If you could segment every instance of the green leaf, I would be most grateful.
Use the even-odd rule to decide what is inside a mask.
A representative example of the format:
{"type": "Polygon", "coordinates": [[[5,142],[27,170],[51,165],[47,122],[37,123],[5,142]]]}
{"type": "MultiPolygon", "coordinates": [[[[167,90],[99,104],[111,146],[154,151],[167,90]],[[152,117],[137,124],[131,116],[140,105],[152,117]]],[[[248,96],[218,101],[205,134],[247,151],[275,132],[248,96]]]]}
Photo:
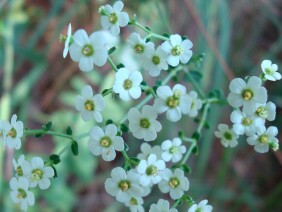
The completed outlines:
{"type": "Polygon", "coordinates": [[[126,132],[130,131],[129,130],[128,128],[125,124],[121,124],[120,127],[121,131],[126,132]]]}
{"type": "Polygon", "coordinates": [[[150,28],[146,26],[145,28],[150,31],[152,30],[150,28]]]}
{"type": "Polygon", "coordinates": [[[60,157],[60,156],[56,154],[51,154],[53,155],[50,155],[49,159],[51,160],[53,164],[57,164],[61,162],[60,157]]]}
{"type": "Polygon", "coordinates": [[[192,173],[191,172],[190,166],[189,168],[186,164],[182,164],[180,168],[186,173],[188,174],[192,173]]]}
{"type": "Polygon", "coordinates": [[[114,123],[113,120],[109,119],[106,121],[106,125],[113,124],[114,123]]]}
{"type": "Polygon", "coordinates": [[[182,131],[178,131],[178,137],[183,138],[184,134],[184,132],[182,131]]]}
{"type": "Polygon", "coordinates": [[[169,38],[170,38],[170,35],[167,33],[163,33],[162,36],[169,38]]]}
{"type": "Polygon", "coordinates": [[[200,121],[200,119],[196,117],[195,119],[194,117],[194,122],[197,123],[201,122],[200,121]]]}
{"type": "Polygon", "coordinates": [[[206,121],[205,120],[204,126],[206,129],[210,129],[210,126],[208,122],[206,121]]]}
{"type": "Polygon", "coordinates": [[[67,135],[72,135],[72,130],[70,126],[68,126],[66,131],[67,135]]]}
{"type": "Polygon", "coordinates": [[[50,129],[52,126],[52,122],[51,121],[46,124],[42,126],[42,129],[45,131],[51,130],[50,129]]]}
{"type": "Polygon", "coordinates": [[[71,150],[74,156],[77,156],[78,154],[78,143],[75,141],[73,141],[71,145],[71,150]]]}
{"type": "Polygon", "coordinates": [[[143,82],[142,80],[141,85],[146,86],[147,86],[147,84],[144,80],[143,82]]]}
{"type": "Polygon", "coordinates": [[[179,80],[178,76],[174,75],[176,76],[173,76],[172,80],[175,82],[178,82],[179,80]]]}
{"type": "Polygon", "coordinates": [[[192,138],[196,139],[194,140],[199,140],[200,136],[199,131],[198,133],[197,131],[193,133],[192,138]]]}
{"type": "Polygon", "coordinates": [[[144,41],[147,43],[151,41],[151,40],[152,39],[148,38],[144,41]]]}
{"type": "Polygon", "coordinates": [[[196,146],[192,149],[192,153],[196,155],[198,155],[199,151],[199,150],[198,146],[196,146]]]}
{"type": "Polygon", "coordinates": [[[54,175],[53,178],[57,178],[58,174],[57,176],[57,171],[55,167],[53,166],[51,166],[54,171],[54,175]]]}
{"type": "Polygon", "coordinates": [[[181,36],[181,37],[183,41],[188,39],[188,37],[186,36],[181,36]]]}
{"type": "Polygon", "coordinates": [[[104,97],[111,93],[112,93],[112,89],[111,88],[109,89],[104,89],[102,92],[102,96],[104,97]]]}
{"type": "Polygon", "coordinates": [[[124,64],[121,63],[116,66],[117,68],[118,69],[126,67],[124,65],[124,64]]]}
{"type": "Polygon", "coordinates": [[[112,54],[116,49],[116,47],[112,47],[112,48],[108,50],[108,55],[112,54]]]}
{"type": "Polygon", "coordinates": [[[132,165],[137,166],[139,164],[140,160],[139,159],[135,157],[131,157],[129,162],[131,163],[129,164],[134,164],[132,165]]]}
{"type": "Polygon", "coordinates": [[[33,135],[37,138],[41,137],[43,134],[44,133],[40,133],[33,135]]]}

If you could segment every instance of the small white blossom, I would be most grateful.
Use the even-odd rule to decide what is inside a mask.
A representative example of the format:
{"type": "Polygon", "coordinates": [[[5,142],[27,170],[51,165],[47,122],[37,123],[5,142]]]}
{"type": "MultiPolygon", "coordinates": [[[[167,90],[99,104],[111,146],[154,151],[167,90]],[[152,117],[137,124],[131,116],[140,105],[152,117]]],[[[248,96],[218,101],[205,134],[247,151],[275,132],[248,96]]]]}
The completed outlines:
{"type": "Polygon", "coordinates": [[[141,160],[138,165],[137,168],[137,172],[141,175],[140,178],[140,184],[143,186],[148,186],[152,184],[156,184],[159,183],[162,179],[162,173],[163,171],[166,167],[165,162],[162,160],[157,160],[157,158],[155,154],[150,154],[147,160],[141,160]]]}
{"type": "Polygon", "coordinates": [[[174,173],[169,169],[165,169],[163,173],[163,179],[158,185],[159,188],[161,192],[166,193],[170,193],[170,197],[174,200],[181,198],[184,193],[184,192],[188,191],[189,187],[189,183],[188,179],[184,176],[184,171],[178,168],[176,169],[175,169],[174,173]]]}
{"type": "Polygon", "coordinates": [[[14,169],[16,173],[16,176],[19,177],[23,177],[24,175],[22,165],[23,167],[23,162],[25,161],[25,157],[26,156],[22,155],[18,158],[18,160],[17,162],[14,158],[13,161],[13,163],[14,169]]]}
{"type": "Polygon", "coordinates": [[[188,210],[188,212],[199,212],[197,211],[206,212],[210,212],[214,209],[213,208],[211,205],[207,205],[208,201],[209,200],[203,200],[198,204],[193,204],[188,210]]]}
{"type": "Polygon", "coordinates": [[[158,204],[152,204],[150,207],[149,212],[177,212],[178,210],[174,208],[171,208],[170,210],[169,202],[167,200],[159,199],[157,203],[158,204]]]}
{"type": "Polygon", "coordinates": [[[128,101],[132,99],[138,99],[141,95],[142,92],[141,91],[140,85],[143,79],[143,78],[140,72],[139,71],[135,71],[131,72],[125,68],[120,68],[116,74],[115,75],[115,82],[113,86],[113,90],[114,92],[119,94],[120,98],[125,101],[128,101]]]}
{"type": "Polygon", "coordinates": [[[118,136],[117,135],[117,128],[114,124],[110,124],[108,125],[107,125],[104,132],[101,128],[97,126],[93,127],[90,131],[90,139],[88,145],[90,150],[95,156],[102,155],[102,158],[106,161],[110,161],[114,160],[116,156],[116,152],[114,151],[123,151],[124,149],[124,141],[122,137],[118,136]]]}
{"type": "Polygon", "coordinates": [[[169,54],[167,58],[167,63],[172,66],[174,67],[178,66],[179,62],[182,61],[180,62],[184,64],[188,63],[188,62],[192,56],[192,51],[190,50],[193,46],[192,42],[188,39],[182,40],[181,36],[177,34],[169,36],[171,37],[169,41],[165,41],[162,45],[162,48],[169,54]]]}
{"type": "Polygon", "coordinates": [[[150,51],[148,53],[145,58],[146,59],[143,65],[145,70],[147,70],[152,77],[156,77],[160,75],[161,70],[166,70],[168,69],[168,65],[166,61],[168,55],[167,51],[166,53],[160,45],[156,50],[154,49],[153,49],[150,51]]]}
{"type": "Polygon", "coordinates": [[[141,114],[137,108],[131,108],[128,113],[129,129],[132,132],[133,136],[139,139],[143,139],[146,141],[151,141],[156,139],[157,137],[157,132],[159,132],[160,131],[162,127],[160,123],[156,120],[157,118],[157,112],[152,106],[146,105],[142,107],[141,114]]]}
{"type": "Polygon", "coordinates": [[[175,122],[181,119],[183,113],[184,114],[188,114],[191,107],[191,101],[189,97],[186,93],[186,89],[183,85],[177,84],[173,87],[172,91],[169,86],[162,86],[158,87],[156,92],[158,97],[155,101],[153,106],[158,111],[156,112],[161,113],[166,112],[166,116],[168,120],[175,122]]]}
{"type": "Polygon", "coordinates": [[[135,172],[130,170],[127,174],[124,169],[120,167],[115,167],[111,172],[111,178],[108,178],[105,182],[105,188],[107,192],[111,195],[116,197],[116,200],[124,203],[129,201],[132,197],[140,197],[143,192],[141,187],[139,185],[139,175],[135,172]]]}
{"type": "Polygon", "coordinates": [[[101,24],[103,28],[103,29],[107,30],[109,29],[112,35],[116,36],[120,34],[120,27],[124,27],[128,24],[129,20],[128,14],[125,12],[121,12],[122,8],[123,10],[124,5],[122,1],[116,1],[113,6],[113,7],[109,5],[105,5],[103,8],[105,11],[106,15],[103,15],[102,13],[101,20],[101,24]]]}
{"type": "Polygon", "coordinates": [[[151,154],[155,154],[157,157],[157,159],[162,159],[161,154],[162,156],[162,150],[160,146],[158,145],[154,145],[156,146],[151,147],[151,145],[147,143],[142,143],[141,148],[141,154],[140,152],[137,156],[137,158],[141,160],[143,159],[147,160],[149,155],[151,154]]]}
{"type": "Polygon", "coordinates": [[[128,40],[132,45],[134,52],[142,59],[151,52],[154,48],[154,43],[150,42],[148,42],[146,43],[145,39],[141,39],[140,35],[134,32],[130,35],[128,40]]]}
{"type": "Polygon", "coordinates": [[[49,166],[45,166],[44,163],[43,159],[39,157],[33,157],[30,163],[27,161],[23,161],[22,164],[22,168],[24,176],[26,176],[30,183],[30,187],[32,188],[37,186],[38,184],[40,188],[40,189],[44,190],[50,187],[51,183],[49,178],[52,178],[54,175],[54,169],[49,166]]]}
{"type": "Polygon", "coordinates": [[[106,48],[105,49],[106,40],[102,32],[96,32],[92,33],[89,38],[85,30],[79,29],[81,30],[76,31],[73,36],[73,42],[70,46],[69,48],[70,56],[75,62],[79,62],[79,67],[81,71],[88,72],[92,70],[93,68],[93,63],[97,66],[102,66],[107,62],[108,54],[106,48]]]}
{"type": "Polygon", "coordinates": [[[68,53],[71,40],[72,36],[72,31],[71,22],[68,27],[67,36],[67,37],[65,41],[63,54],[63,58],[67,58],[66,57],[68,53]]]}
{"type": "Polygon", "coordinates": [[[10,124],[9,122],[0,120],[0,141],[4,147],[6,144],[6,135],[10,128],[10,124]]]}
{"type": "Polygon", "coordinates": [[[30,206],[34,205],[35,201],[34,194],[30,191],[28,190],[29,186],[29,181],[25,178],[21,177],[18,179],[14,177],[10,180],[10,187],[12,190],[10,194],[12,201],[17,204],[20,203],[21,209],[25,211],[27,211],[28,206],[30,206]]]}
{"type": "Polygon", "coordinates": [[[238,142],[237,139],[240,137],[232,130],[234,129],[229,129],[228,125],[224,124],[219,124],[218,127],[219,131],[216,131],[215,134],[216,137],[221,139],[221,144],[225,147],[229,147],[227,146],[233,147],[237,146],[238,142]]]}
{"type": "Polygon", "coordinates": [[[82,91],[82,96],[77,96],[76,99],[76,104],[75,106],[78,111],[81,112],[81,116],[83,120],[87,122],[94,118],[98,123],[102,122],[102,118],[101,111],[103,111],[105,107],[105,101],[102,95],[101,94],[97,94],[93,96],[93,92],[92,88],[88,85],[85,85],[82,91]]]}
{"type": "Polygon", "coordinates": [[[255,134],[247,138],[247,140],[248,144],[253,145],[254,145],[255,152],[256,151],[260,153],[263,153],[268,152],[270,144],[270,143],[274,144],[278,143],[278,139],[276,137],[278,133],[278,129],[275,127],[271,126],[266,129],[265,127],[259,128],[255,134]]]}
{"type": "Polygon", "coordinates": [[[144,207],[142,206],[144,202],[142,198],[140,197],[132,197],[126,201],[125,204],[128,208],[129,206],[130,211],[133,212],[144,212],[144,207]]]}
{"type": "Polygon", "coordinates": [[[171,161],[174,163],[175,163],[181,160],[183,155],[186,151],[186,147],[184,145],[180,145],[183,143],[182,142],[180,138],[175,138],[171,141],[172,140],[166,140],[162,142],[161,147],[164,152],[162,154],[162,159],[167,162],[170,161],[171,161]]]}
{"type": "Polygon", "coordinates": [[[23,135],[23,122],[19,121],[17,121],[17,116],[18,115],[14,114],[11,119],[11,123],[6,122],[4,128],[5,129],[4,132],[6,133],[4,141],[4,147],[5,145],[8,146],[10,148],[20,149],[21,145],[21,138],[23,135]]]}
{"type": "Polygon", "coordinates": [[[198,111],[202,108],[203,103],[201,99],[198,98],[198,96],[197,92],[193,91],[190,91],[188,94],[188,95],[190,98],[191,103],[191,107],[188,113],[188,116],[192,117],[196,117],[198,115],[198,111]]]}
{"type": "Polygon", "coordinates": [[[269,60],[263,60],[261,64],[261,67],[264,74],[265,79],[272,81],[280,80],[281,79],[281,75],[278,71],[278,66],[275,64],[271,64],[273,63],[269,60]]]}
{"type": "Polygon", "coordinates": [[[259,117],[264,120],[273,121],[275,119],[276,113],[276,105],[270,101],[265,104],[261,105],[258,106],[255,112],[255,114],[258,118],[259,117]]]}
{"type": "Polygon", "coordinates": [[[230,119],[233,124],[233,130],[236,134],[241,135],[245,134],[248,136],[255,134],[257,129],[264,127],[264,121],[263,123],[262,119],[258,118],[253,115],[245,114],[246,113],[239,111],[241,110],[236,110],[232,112],[230,116],[230,119]]]}
{"type": "Polygon", "coordinates": [[[243,106],[243,111],[246,113],[253,113],[256,109],[258,104],[265,104],[267,100],[267,90],[263,87],[261,86],[262,82],[261,79],[255,76],[253,76],[248,79],[247,83],[242,79],[241,78],[237,78],[232,80],[229,86],[230,91],[231,91],[228,96],[227,99],[230,105],[237,108],[243,106]]]}

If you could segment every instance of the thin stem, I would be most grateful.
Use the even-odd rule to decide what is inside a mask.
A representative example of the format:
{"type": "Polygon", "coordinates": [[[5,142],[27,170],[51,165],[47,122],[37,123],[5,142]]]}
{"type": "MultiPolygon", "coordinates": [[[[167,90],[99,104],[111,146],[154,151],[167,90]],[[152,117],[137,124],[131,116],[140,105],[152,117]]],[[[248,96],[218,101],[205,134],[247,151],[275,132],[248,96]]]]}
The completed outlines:
{"type": "Polygon", "coordinates": [[[42,129],[38,129],[40,130],[25,130],[24,132],[25,136],[40,134],[44,134],[49,135],[61,137],[70,139],[71,140],[75,139],[73,138],[75,137],[66,134],[53,131],[45,131],[42,129]]]}
{"type": "Polygon", "coordinates": [[[191,75],[189,71],[190,70],[185,70],[185,72],[187,75],[188,79],[192,84],[196,90],[199,94],[201,98],[205,98],[205,96],[204,92],[199,85],[198,82],[197,83],[191,75]]]}
{"type": "Polygon", "coordinates": [[[65,146],[58,154],[60,156],[64,155],[62,154],[66,152],[71,148],[68,147],[70,147],[72,143],[71,142],[65,146]]]}
{"type": "Polygon", "coordinates": [[[176,208],[182,200],[182,198],[180,198],[176,200],[172,207],[172,208],[176,208]]]}
{"type": "Polygon", "coordinates": [[[196,145],[196,141],[194,138],[194,140],[191,144],[191,145],[185,155],[181,162],[181,164],[185,164],[187,161],[189,157],[190,156],[193,149],[196,145]]]}
{"type": "Polygon", "coordinates": [[[107,60],[111,66],[114,70],[116,72],[118,72],[118,68],[117,67],[114,63],[112,59],[108,56],[108,59],[107,60]]]}
{"type": "Polygon", "coordinates": [[[126,151],[122,150],[124,151],[121,152],[126,161],[128,161],[129,163],[130,159],[128,155],[127,155],[126,151]]]}

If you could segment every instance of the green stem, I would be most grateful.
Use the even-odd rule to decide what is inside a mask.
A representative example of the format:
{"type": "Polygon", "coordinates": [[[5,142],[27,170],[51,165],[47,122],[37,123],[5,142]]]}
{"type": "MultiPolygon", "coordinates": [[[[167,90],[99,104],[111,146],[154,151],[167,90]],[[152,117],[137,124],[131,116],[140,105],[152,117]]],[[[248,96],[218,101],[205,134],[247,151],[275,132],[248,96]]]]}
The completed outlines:
{"type": "Polygon", "coordinates": [[[170,40],[169,38],[158,34],[153,32],[147,28],[143,26],[138,22],[134,20],[130,20],[130,23],[135,26],[141,29],[147,33],[148,33],[148,37],[147,35],[146,38],[153,37],[163,40],[167,41],[170,40]]]}
{"type": "Polygon", "coordinates": [[[191,145],[185,155],[181,162],[181,164],[186,164],[187,161],[192,152],[193,148],[195,147],[197,142],[196,141],[194,138],[194,142],[191,143],[191,145]]]}
{"type": "Polygon", "coordinates": [[[108,56],[108,59],[107,60],[111,66],[114,70],[116,72],[118,72],[118,68],[117,67],[114,63],[112,59],[108,56]]]}
{"type": "Polygon", "coordinates": [[[172,207],[172,208],[176,208],[182,200],[182,198],[180,198],[176,200],[172,207]]]}
{"type": "Polygon", "coordinates": [[[39,134],[43,134],[55,136],[60,137],[67,138],[71,140],[75,139],[73,138],[75,137],[66,134],[53,131],[45,131],[42,129],[38,129],[40,130],[24,130],[24,135],[26,136],[39,134]]]}
{"type": "Polygon", "coordinates": [[[130,162],[130,159],[126,152],[127,151],[122,150],[124,151],[121,152],[126,161],[130,162]]]}

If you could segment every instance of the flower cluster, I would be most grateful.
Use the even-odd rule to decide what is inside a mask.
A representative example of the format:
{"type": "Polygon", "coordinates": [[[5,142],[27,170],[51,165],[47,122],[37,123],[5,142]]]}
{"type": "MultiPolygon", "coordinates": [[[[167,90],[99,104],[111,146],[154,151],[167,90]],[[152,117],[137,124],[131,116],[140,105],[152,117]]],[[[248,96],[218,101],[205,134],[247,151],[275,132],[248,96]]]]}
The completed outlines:
{"type": "Polygon", "coordinates": [[[219,131],[215,132],[216,137],[220,138],[222,145],[233,147],[237,145],[239,136],[245,134],[247,137],[247,143],[254,146],[255,151],[262,153],[268,152],[269,148],[272,148],[275,152],[279,147],[278,139],[276,137],[278,133],[277,127],[273,126],[266,128],[265,124],[266,120],[273,121],[276,115],[276,108],[275,104],[271,102],[267,102],[267,92],[266,88],[262,86],[263,80],[268,80],[275,81],[281,79],[281,75],[277,71],[278,68],[276,64],[272,64],[270,60],[264,60],[261,65],[261,67],[263,72],[262,79],[255,76],[250,77],[245,80],[238,78],[232,80],[229,86],[230,92],[227,98],[228,102],[234,109],[230,116],[231,121],[233,125],[231,129],[225,124],[220,124],[218,127],[219,131]]]}

